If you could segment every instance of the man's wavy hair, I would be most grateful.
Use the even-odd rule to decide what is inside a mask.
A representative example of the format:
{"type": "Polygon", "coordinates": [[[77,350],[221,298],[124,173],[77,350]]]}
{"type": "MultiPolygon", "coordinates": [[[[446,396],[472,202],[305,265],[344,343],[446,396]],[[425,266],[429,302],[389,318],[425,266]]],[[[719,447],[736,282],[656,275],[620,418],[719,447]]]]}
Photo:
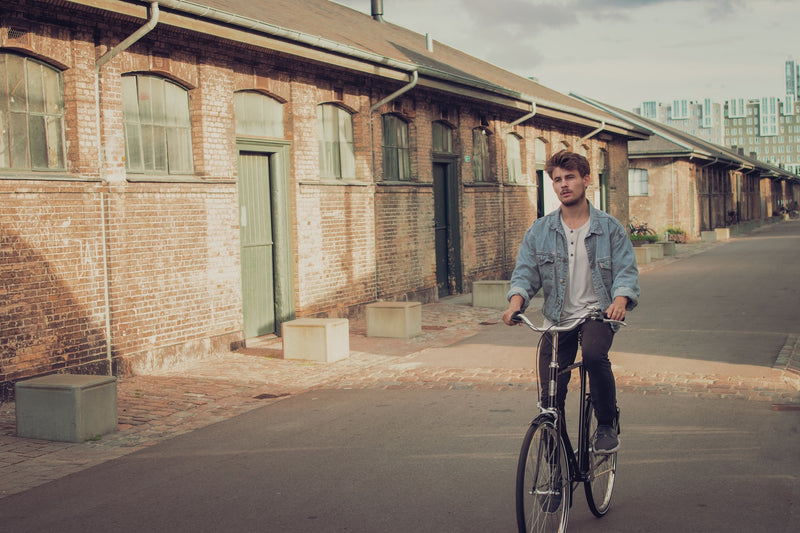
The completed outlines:
{"type": "Polygon", "coordinates": [[[562,150],[551,156],[545,165],[545,169],[548,175],[552,176],[553,170],[559,167],[563,169],[572,171],[577,170],[582,178],[590,174],[590,164],[586,157],[576,153],[566,150],[562,150]]]}

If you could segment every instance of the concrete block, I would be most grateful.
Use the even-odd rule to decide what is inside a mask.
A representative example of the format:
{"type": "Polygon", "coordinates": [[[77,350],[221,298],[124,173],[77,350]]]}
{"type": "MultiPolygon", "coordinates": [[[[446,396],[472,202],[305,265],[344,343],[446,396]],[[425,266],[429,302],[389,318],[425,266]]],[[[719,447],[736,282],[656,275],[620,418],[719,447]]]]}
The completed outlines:
{"type": "Polygon", "coordinates": [[[659,243],[655,243],[641,246],[644,248],[648,248],[651,252],[650,259],[653,260],[659,260],[664,258],[664,251],[663,246],[659,243]]]}
{"type": "Polygon", "coordinates": [[[675,256],[676,252],[676,243],[672,242],[661,242],[662,248],[663,256],[675,256]]]}
{"type": "Polygon", "coordinates": [[[716,237],[718,241],[726,241],[730,239],[730,230],[727,226],[723,228],[717,228],[715,229],[716,237]]]}
{"type": "Polygon", "coordinates": [[[366,315],[367,337],[410,338],[422,333],[421,323],[422,306],[420,302],[378,302],[366,305],[366,315]]]}
{"type": "Polygon", "coordinates": [[[645,246],[634,247],[635,256],[638,265],[643,265],[647,264],[651,262],[651,250],[645,246]]]}
{"type": "Polygon", "coordinates": [[[118,426],[116,378],[112,376],[80,375],[70,374],[55,374],[18,382],[15,386],[17,435],[21,437],[70,442],[83,442],[96,436],[116,431],[118,426]]]}
{"type": "Polygon", "coordinates": [[[299,359],[326,362],[332,362],[347,358],[350,354],[349,343],[349,320],[342,318],[303,318],[282,323],[283,351],[284,359],[299,359]]]}
{"type": "Polygon", "coordinates": [[[701,242],[716,242],[717,240],[717,235],[716,231],[702,231],[701,234],[701,242]]]}
{"type": "Polygon", "coordinates": [[[472,303],[474,307],[482,307],[498,309],[505,309],[509,306],[506,296],[510,288],[510,280],[481,280],[472,282],[472,303]]]}

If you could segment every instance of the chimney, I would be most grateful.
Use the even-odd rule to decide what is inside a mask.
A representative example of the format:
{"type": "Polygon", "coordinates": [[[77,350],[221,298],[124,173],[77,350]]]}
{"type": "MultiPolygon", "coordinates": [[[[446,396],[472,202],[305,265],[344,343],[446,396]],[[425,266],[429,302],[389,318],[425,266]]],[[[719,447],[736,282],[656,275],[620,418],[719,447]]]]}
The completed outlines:
{"type": "Polygon", "coordinates": [[[371,0],[371,10],[373,19],[379,22],[383,22],[383,0],[371,0]]]}

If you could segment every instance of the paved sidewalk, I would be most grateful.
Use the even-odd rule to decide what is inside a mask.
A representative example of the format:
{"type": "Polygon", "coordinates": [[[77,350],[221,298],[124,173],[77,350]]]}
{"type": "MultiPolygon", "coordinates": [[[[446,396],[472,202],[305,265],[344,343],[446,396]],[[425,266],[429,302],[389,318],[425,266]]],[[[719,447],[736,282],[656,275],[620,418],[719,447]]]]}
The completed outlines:
{"type": "MultiPolygon", "coordinates": [[[[0,498],[8,496],[177,436],[303,392],[326,388],[402,388],[507,390],[536,388],[535,376],[525,356],[508,364],[452,364],[456,352],[463,361],[482,360],[468,357],[466,352],[486,350],[480,345],[469,347],[468,338],[481,334],[490,335],[499,322],[499,310],[472,307],[470,295],[451,297],[423,307],[423,333],[414,339],[367,338],[364,320],[350,321],[350,357],[332,364],[282,360],[281,338],[267,337],[239,352],[212,357],[153,374],[118,380],[119,431],[85,443],[65,443],[15,437],[14,403],[0,404],[0,498]]],[[[652,371],[642,370],[640,355],[634,372],[626,367],[624,353],[618,361],[615,353],[615,372],[619,389],[644,394],[664,394],[751,399],[771,402],[780,406],[800,406],[800,377],[781,368],[765,376],[713,375],[654,365],[652,371]]],[[[679,255],[641,267],[643,273],[724,243],[695,243],[678,246],[679,255]]],[[[793,336],[782,353],[783,361],[800,361],[800,343],[793,336]]]]}

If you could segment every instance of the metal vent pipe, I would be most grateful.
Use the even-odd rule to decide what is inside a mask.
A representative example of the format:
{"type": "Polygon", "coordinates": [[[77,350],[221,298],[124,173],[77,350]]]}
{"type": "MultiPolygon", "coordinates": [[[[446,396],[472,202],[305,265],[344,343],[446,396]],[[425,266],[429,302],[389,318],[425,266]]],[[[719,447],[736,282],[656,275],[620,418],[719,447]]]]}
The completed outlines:
{"type": "Polygon", "coordinates": [[[373,19],[379,22],[383,22],[383,0],[371,0],[371,13],[373,19]]]}

